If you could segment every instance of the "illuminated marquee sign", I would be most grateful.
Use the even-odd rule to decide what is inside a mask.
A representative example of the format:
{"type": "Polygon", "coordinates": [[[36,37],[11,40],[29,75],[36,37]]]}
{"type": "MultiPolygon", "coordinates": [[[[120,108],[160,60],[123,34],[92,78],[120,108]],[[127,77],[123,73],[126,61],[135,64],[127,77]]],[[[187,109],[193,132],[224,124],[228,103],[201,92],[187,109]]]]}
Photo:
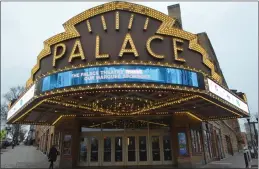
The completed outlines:
{"type": "MultiPolygon", "coordinates": [[[[122,46],[121,47],[120,51],[117,51],[117,56],[121,58],[126,54],[131,54],[135,57],[132,59],[139,57],[139,52],[136,47],[134,40],[132,39],[132,35],[128,32],[125,36],[122,44],[118,44],[122,46]],[[126,48],[127,45],[129,45],[129,48],[126,48]]],[[[69,55],[68,62],[71,63],[75,60],[79,59],[83,61],[87,60],[87,58],[84,53],[85,49],[84,48],[85,46],[81,43],[80,39],[79,39],[74,42],[72,51],[69,55]],[[75,51],[77,50],[78,52],[75,51]]],[[[164,39],[164,36],[154,35],[150,37],[149,37],[146,42],[146,47],[148,55],[156,59],[165,59],[163,58],[168,57],[170,56],[166,56],[163,54],[159,54],[155,53],[151,47],[151,43],[154,41],[157,43],[163,44],[161,43],[164,39]]],[[[53,67],[56,67],[56,62],[64,57],[67,52],[67,47],[64,43],[60,43],[56,45],[55,45],[52,63],[53,67]],[[60,51],[59,53],[57,52],[60,51]]],[[[175,61],[185,62],[185,59],[179,57],[179,52],[183,52],[183,49],[179,44],[183,45],[184,41],[178,38],[172,38],[172,47],[175,49],[173,57],[175,61]]],[[[101,37],[98,35],[96,35],[95,48],[95,59],[109,59],[111,54],[107,53],[103,53],[100,49],[100,43],[101,37]]]]}
{"type": "Polygon", "coordinates": [[[151,83],[170,84],[187,86],[194,87],[199,87],[201,86],[198,79],[199,74],[195,72],[190,71],[181,69],[162,67],[156,66],[151,66],[131,65],[123,66],[103,66],[86,68],[76,69],[70,71],[62,72],[50,75],[42,79],[42,84],[41,91],[44,92],[50,90],[66,87],[81,85],[83,85],[109,83],[151,83]]]}
{"type": "Polygon", "coordinates": [[[80,65],[108,65],[102,63],[132,63],[132,61],[139,63],[149,63],[153,65],[180,65],[186,68],[201,71],[213,77],[220,82],[221,78],[214,70],[214,64],[209,59],[205,49],[198,42],[198,36],[189,32],[183,30],[179,28],[175,19],[167,15],[153,9],[143,6],[126,2],[117,2],[113,1],[85,11],[64,23],[65,31],[54,36],[44,42],[44,48],[38,55],[37,64],[33,67],[31,77],[27,83],[28,87],[34,80],[41,78],[44,74],[50,74],[55,70],[61,70],[80,65]]]}
{"type": "Polygon", "coordinates": [[[239,108],[244,111],[248,113],[249,112],[248,107],[248,105],[239,99],[235,96],[231,94],[231,93],[224,89],[214,82],[212,80],[208,79],[209,91],[215,94],[221,98],[225,100],[239,108]]]}
{"type": "Polygon", "coordinates": [[[34,97],[35,91],[35,83],[19,100],[14,104],[8,112],[7,116],[7,120],[18,111],[30,100],[34,97]]]}

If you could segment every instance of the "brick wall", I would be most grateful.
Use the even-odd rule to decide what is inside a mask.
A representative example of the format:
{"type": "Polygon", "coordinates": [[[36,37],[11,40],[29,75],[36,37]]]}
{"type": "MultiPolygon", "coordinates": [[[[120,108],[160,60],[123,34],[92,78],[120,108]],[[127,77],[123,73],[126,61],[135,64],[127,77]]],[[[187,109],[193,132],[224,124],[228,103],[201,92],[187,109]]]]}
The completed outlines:
{"type": "Polygon", "coordinates": [[[226,122],[223,121],[219,124],[221,124],[221,133],[223,148],[225,156],[226,156],[230,155],[228,153],[227,144],[226,137],[224,136],[229,136],[231,141],[233,152],[234,153],[238,152],[238,148],[237,137],[234,129],[229,126],[228,125],[226,122]]]}
{"type": "Polygon", "coordinates": [[[36,126],[35,131],[36,135],[35,137],[37,146],[38,144],[39,146],[40,150],[44,152],[46,151],[45,147],[47,146],[47,152],[48,152],[52,144],[51,143],[51,134],[53,134],[53,140],[54,138],[54,126],[36,126]],[[48,142],[46,142],[47,136],[47,132],[49,129],[48,138],[48,142]]]}

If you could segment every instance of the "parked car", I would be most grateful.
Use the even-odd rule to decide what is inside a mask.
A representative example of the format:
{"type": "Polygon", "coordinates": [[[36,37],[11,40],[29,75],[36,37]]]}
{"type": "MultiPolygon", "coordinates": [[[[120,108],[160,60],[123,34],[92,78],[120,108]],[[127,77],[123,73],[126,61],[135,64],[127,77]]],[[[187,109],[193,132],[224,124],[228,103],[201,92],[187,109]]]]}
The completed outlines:
{"type": "Polygon", "coordinates": [[[11,146],[12,144],[12,139],[11,138],[7,138],[6,141],[8,142],[8,146],[11,146]]]}
{"type": "Polygon", "coordinates": [[[3,141],[1,139],[0,146],[1,149],[4,148],[3,145],[3,141]]]}
{"type": "Polygon", "coordinates": [[[1,140],[1,148],[5,149],[6,147],[10,146],[7,140],[5,139],[3,140],[1,140]]]}

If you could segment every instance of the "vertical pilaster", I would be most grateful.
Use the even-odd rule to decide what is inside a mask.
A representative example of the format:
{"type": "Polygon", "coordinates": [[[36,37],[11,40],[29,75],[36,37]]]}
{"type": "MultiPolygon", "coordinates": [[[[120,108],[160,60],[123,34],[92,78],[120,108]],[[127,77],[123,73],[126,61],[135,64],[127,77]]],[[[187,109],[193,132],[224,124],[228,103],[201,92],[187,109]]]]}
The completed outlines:
{"type": "Polygon", "coordinates": [[[73,136],[72,143],[72,164],[73,168],[77,166],[77,164],[79,157],[80,140],[80,130],[81,132],[79,121],[76,119],[74,119],[74,126],[73,124],[74,128],[73,134],[72,138],[73,136]]]}
{"type": "Polygon", "coordinates": [[[61,150],[60,157],[59,168],[73,168],[77,166],[78,156],[79,152],[79,146],[80,130],[80,126],[77,119],[75,118],[66,118],[68,119],[63,119],[62,123],[59,127],[59,131],[61,131],[61,150]],[[67,141],[66,143],[66,136],[68,139],[68,136],[71,136],[71,141],[69,145],[67,141]],[[70,150],[70,151],[68,150],[69,148],[70,150]]]}
{"type": "Polygon", "coordinates": [[[175,115],[172,115],[171,131],[172,145],[172,153],[173,161],[176,166],[178,166],[178,146],[177,133],[176,122],[175,117],[176,119],[175,115]]]}

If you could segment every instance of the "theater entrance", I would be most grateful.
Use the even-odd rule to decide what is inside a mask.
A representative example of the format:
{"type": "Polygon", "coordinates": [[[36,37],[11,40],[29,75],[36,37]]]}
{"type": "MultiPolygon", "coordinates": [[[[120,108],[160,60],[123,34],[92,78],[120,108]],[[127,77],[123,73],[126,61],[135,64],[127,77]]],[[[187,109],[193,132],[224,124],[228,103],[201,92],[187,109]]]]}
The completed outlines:
{"type": "Polygon", "coordinates": [[[147,126],[142,128],[141,127],[137,129],[133,128],[118,129],[96,128],[83,128],[81,132],[79,158],[79,166],[120,166],[143,165],[168,165],[173,164],[172,151],[172,143],[171,138],[170,131],[167,127],[163,126],[154,128],[148,123],[147,126]]]}

